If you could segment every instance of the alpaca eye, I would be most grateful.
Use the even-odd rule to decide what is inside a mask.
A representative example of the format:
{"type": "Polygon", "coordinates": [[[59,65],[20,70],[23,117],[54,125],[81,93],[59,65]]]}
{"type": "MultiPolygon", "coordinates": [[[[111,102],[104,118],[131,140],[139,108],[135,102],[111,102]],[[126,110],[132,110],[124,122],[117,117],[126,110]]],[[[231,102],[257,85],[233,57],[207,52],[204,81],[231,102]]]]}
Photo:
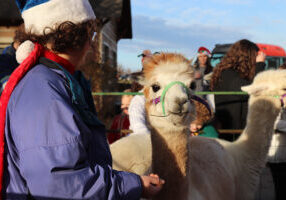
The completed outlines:
{"type": "Polygon", "coordinates": [[[195,90],[196,88],[196,83],[195,82],[191,82],[190,87],[188,87],[192,90],[195,90]]]}
{"type": "Polygon", "coordinates": [[[160,91],[160,86],[155,84],[151,86],[153,87],[152,88],[153,92],[155,92],[156,93],[159,89],[160,91]]]}

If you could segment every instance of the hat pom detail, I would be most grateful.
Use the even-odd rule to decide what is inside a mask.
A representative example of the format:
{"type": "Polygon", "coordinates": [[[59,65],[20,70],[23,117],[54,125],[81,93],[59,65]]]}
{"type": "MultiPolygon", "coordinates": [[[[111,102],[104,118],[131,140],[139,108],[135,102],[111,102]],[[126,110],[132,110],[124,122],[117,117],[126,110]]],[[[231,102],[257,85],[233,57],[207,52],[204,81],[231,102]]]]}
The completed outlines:
{"type": "Polygon", "coordinates": [[[29,55],[33,50],[35,46],[35,45],[32,41],[28,40],[24,42],[18,47],[18,48],[16,52],[16,59],[19,64],[21,64],[29,55]]]}

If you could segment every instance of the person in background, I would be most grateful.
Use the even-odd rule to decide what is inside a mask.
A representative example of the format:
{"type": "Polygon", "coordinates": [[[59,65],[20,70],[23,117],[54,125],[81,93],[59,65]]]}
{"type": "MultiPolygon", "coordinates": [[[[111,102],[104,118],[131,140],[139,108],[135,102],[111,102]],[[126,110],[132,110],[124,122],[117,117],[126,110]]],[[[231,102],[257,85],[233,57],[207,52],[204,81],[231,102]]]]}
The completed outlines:
{"type": "MultiPolygon", "coordinates": [[[[124,130],[128,130],[130,125],[129,119],[129,115],[128,110],[130,103],[133,97],[132,95],[123,95],[121,98],[121,108],[122,112],[119,115],[115,116],[115,117],[110,128],[110,131],[107,136],[109,143],[110,144],[111,144],[122,137],[126,136],[129,133],[123,132],[121,131],[124,130]]],[[[124,90],[124,92],[131,92],[131,89],[126,89],[128,90],[124,90]]]]}
{"type": "MultiPolygon", "coordinates": [[[[273,133],[268,153],[268,157],[266,167],[261,175],[260,182],[260,186],[258,194],[261,194],[261,191],[263,191],[263,188],[272,188],[274,183],[275,197],[276,200],[286,200],[286,193],[285,189],[286,185],[286,111],[283,107],[281,111],[280,117],[277,121],[275,126],[274,135],[273,133]],[[271,174],[273,181],[267,181],[267,176],[269,176],[267,173],[271,174]]],[[[286,63],[278,67],[279,70],[286,70],[286,63]]]]}
{"type": "MultiPolygon", "coordinates": [[[[286,198],[286,193],[285,189],[286,185],[286,112],[285,108],[282,108],[280,117],[276,124],[273,136],[270,145],[269,149],[267,162],[266,167],[270,169],[273,180],[274,187],[276,200],[285,200],[286,198]]],[[[270,184],[268,183],[263,183],[266,184],[270,184]]]]}
{"type": "Polygon", "coordinates": [[[143,63],[145,59],[151,56],[152,56],[152,54],[150,50],[148,49],[145,50],[144,49],[142,53],[137,56],[139,57],[143,57],[141,59],[141,63],[143,63]]]}
{"type": "MultiPolygon", "coordinates": [[[[209,83],[211,75],[212,69],[213,69],[210,63],[211,53],[208,49],[204,47],[200,47],[198,50],[196,57],[193,59],[192,64],[193,67],[195,71],[195,79],[196,87],[195,92],[208,91],[209,91],[209,83]]],[[[201,97],[206,98],[206,95],[197,95],[201,97]]]]}
{"type": "Polygon", "coordinates": [[[0,95],[10,75],[16,68],[19,64],[17,63],[16,56],[16,51],[19,45],[20,45],[19,30],[19,29],[23,29],[23,25],[22,25],[15,31],[15,35],[13,39],[13,43],[5,48],[0,56],[0,95]]]}
{"type": "MultiPolygon", "coordinates": [[[[130,128],[135,134],[148,134],[151,132],[150,131],[147,124],[146,114],[145,105],[145,99],[144,95],[135,95],[131,101],[128,112],[129,112],[130,128]]],[[[141,63],[142,61],[142,67],[144,62],[148,62],[148,59],[153,55],[150,50],[144,50],[142,54],[141,53],[142,58],[141,63]]],[[[136,84],[136,88],[140,88],[142,89],[142,86],[138,85],[138,83],[134,83],[135,86],[136,84]]],[[[140,76],[142,74],[143,68],[140,74],[137,74],[137,76],[140,76]]],[[[139,91],[140,92],[142,92],[142,90],[139,91]]],[[[138,91],[134,91],[137,92],[138,92],[138,91]]]]}
{"type": "MultiPolygon", "coordinates": [[[[241,87],[245,85],[249,85],[252,81],[255,75],[256,74],[261,71],[265,69],[265,54],[259,50],[258,46],[249,40],[244,39],[238,41],[231,46],[229,50],[223,58],[221,62],[215,67],[213,72],[210,86],[212,91],[241,91],[241,87]]],[[[243,129],[246,123],[246,119],[248,102],[248,95],[215,95],[215,111],[216,129],[243,129]]]]}
{"type": "Polygon", "coordinates": [[[24,20],[25,30],[21,33],[24,40],[18,48],[16,54],[17,60],[20,64],[11,75],[1,96],[0,103],[0,188],[3,199],[122,199],[131,200],[143,197],[152,197],[160,191],[164,183],[157,175],[142,176],[132,173],[113,170],[110,150],[106,139],[105,126],[100,122],[85,98],[85,92],[78,81],[72,76],[84,57],[94,39],[96,25],[95,21],[96,17],[88,0],[71,0],[67,1],[53,0],[46,1],[30,0],[18,0],[17,4],[21,11],[24,20]]]}
{"type": "Polygon", "coordinates": [[[201,136],[205,137],[218,138],[218,134],[216,130],[212,125],[211,122],[213,118],[213,113],[210,107],[207,102],[203,99],[199,97],[195,96],[194,96],[191,98],[195,105],[196,111],[196,116],[195,120],[191,122],[190,127],[191,136],[201,136]]]}

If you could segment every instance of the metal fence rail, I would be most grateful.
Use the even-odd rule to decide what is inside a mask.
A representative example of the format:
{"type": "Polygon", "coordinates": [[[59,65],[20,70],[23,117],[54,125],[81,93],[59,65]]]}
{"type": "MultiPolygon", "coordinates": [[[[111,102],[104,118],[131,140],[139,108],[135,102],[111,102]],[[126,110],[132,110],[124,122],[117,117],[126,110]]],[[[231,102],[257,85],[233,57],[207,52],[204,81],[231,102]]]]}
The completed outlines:
{"type": "MultiPolygon", "coordinates": [[[[195,95],[206,95],[210,94],[217,95],[249,95],[245,92],[239,91],[217,91],[209,92],[203,91],[205,92],[194,92],[195,95]]],[[[131,95],[143,95],[143,93],[137,92],[92,92],[92,95],[95,96],[114,96],[131,95]]],[[[219,129],[218,132],[220,134],[229,134],[235,136],[233,135],[241,134],[243,130],[241,129],[219,129]]],[[[107,132],[114,133],[120,133],[124,135],[126,135],[132,133],[132,130],[124,129],[120,130],[107,130],[107,132]]]]}
{"type": "MultiPolygon", "coordinates": [[[[143,93],[135,92],[92,92],[92,95],[95,96],[114,96],[131,95],[143,95],[143,93]]],[[[239,91],[216,91],[212,92],[196,92],[193,94],[198,95],[205,95],[209,94],[220,95],[249,95],[245,92],[239,91]]]]}
{"type": "MultiPolygon", "coordinates": [[[[241,134],[243,130],[244,129],[218,129],[218,132],[221,134],[241,134]]],[[[125,135],[128,134],[133,133],[133,131],[129,129],[120,129],[122,130],[118,129],[117,130],[113,129],[109,129],[111,130],[107,130],[107,132],[112,133],[121,133],[125,135]]]]}

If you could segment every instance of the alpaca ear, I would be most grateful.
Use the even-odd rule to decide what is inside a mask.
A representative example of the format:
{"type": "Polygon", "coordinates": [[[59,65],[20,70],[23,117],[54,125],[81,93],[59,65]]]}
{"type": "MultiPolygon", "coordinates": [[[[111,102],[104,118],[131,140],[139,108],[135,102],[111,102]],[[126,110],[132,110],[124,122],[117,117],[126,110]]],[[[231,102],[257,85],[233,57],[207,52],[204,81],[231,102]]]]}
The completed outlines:
{"type": "Polygon", "coordinates": [[[268,89],[268,86],[266,85],[252,85],[254,84],[246,86],[241,87],[241,90],[248,93],[250,95],[258,95],[263,91],[268,89]]]}

